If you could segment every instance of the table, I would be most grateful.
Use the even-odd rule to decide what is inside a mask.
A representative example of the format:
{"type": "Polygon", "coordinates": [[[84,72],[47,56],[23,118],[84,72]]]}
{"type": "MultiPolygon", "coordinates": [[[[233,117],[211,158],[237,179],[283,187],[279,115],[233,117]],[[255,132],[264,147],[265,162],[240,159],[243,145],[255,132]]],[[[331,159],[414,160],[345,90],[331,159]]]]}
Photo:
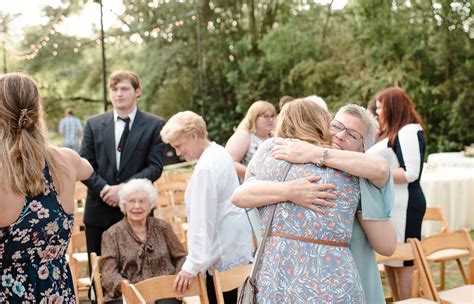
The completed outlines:
{"type": "Polygon", "coordinates": [[[450,167],[463,168],[470,169],[474,171],[474,157],[468,157],[464,156],[464,152],[447,152],[445,153],[436,153],[428,155],[427,161],[428,167],[450,167]]]}
{"type": "MultiPolygon", "coordinates": [[[[449,223],[451,230],[457,230],[461,228],[465,228],[474,229],[474,168],[435,167],[426,167],[423,171],[421,179],[421,184],[427,203],[427,207],[441,207],[443,210],[449,223]]],[[[435,223],[429,222],[423,223],[423,235],[430,235],[439,232],[440,226],[435,223]]]]}

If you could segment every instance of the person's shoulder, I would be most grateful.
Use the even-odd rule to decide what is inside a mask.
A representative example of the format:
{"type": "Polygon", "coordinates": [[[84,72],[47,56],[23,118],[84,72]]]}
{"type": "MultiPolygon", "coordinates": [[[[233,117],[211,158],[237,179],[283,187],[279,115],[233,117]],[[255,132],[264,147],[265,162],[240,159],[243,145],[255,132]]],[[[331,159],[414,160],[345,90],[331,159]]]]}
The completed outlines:
{"type": "Polygon", "coordinates": [[[55,160],[62,163],[66,163],[70,165],[74,163],[80,159],[80,157],[78,153],[73,150],[69,148],[63,147],[56,147],[50,146],[50,148],[53,153],[52,155],[55,160]]]}
{"type": "Polygon", "coordinates": [[[413,132],[417,132],[421,130],[422,130],[422,128],[420,124],[416,123],[411,123],[404,126],[399,130],[398,134],[404,134],[402,135],[413,132]]]}
{"type": "Polygon", "coordinates": [[[89,124],[93,124],[102,123],[104,120],[109,119],[114,116],[112,111],[109,111],[109,112],[98,114],[92,116],[87,119],[87,121],[89,124]]]}

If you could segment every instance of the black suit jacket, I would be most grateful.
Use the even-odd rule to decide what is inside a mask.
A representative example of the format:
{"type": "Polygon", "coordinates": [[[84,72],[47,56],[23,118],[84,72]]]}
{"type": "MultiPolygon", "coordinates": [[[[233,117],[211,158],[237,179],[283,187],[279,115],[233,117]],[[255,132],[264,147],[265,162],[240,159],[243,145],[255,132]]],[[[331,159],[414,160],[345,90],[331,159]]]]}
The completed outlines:
{"type": "Polygon", "coordinates": [[[84,218],[84,224],[98,227],[107,228],[120,220],[124,216],[119,208],[107,205],[100,197],[100,192],[106,184],[113,185],[119,184],[133,178],[147,178],[153,182],[159,178],[162,172],[165,146],[160,137],[160,132],[164,124],[164,120],[155,115],[137,110],[131,129],[123,150],[119,170],[116,167],[115,138],[113,112],[109,112],[92,117],[88,120],[84,129],[84,136],[80,151],[80,155],[88,160],[95,170],[89,179],[81,181],[88,187],[84,218]]]}

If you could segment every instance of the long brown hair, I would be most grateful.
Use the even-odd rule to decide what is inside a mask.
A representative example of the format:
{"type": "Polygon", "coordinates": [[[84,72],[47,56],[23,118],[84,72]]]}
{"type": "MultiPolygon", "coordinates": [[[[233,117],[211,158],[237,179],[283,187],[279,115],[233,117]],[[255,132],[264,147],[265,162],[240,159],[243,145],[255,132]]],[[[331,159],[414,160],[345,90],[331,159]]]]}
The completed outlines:
{"type": "Polygon", "coordinates": [[[330,146],[331,138],[329,127],[331,120],[330,113],[312,101],[307,99],[296,99],[284,105],[280,114],[277,125],[277,136],[285,138],[296,138],[320,146],[330,146]]]}
{"type": "Polygon", "coordinates": [[[46,145],[46,129],[44,120],[41,100],[37,86],[29,76],[21,73],[9,73],[0,76],[0,161],[3,171],[3,176],[8,180],[13,193],[20,195],[36,196],[45,190],[43,171],[45,161],[51,169],[51,176],[58,182],[57,174],[59,166],[51,157],[53,150],[46,145]]]}
{"type": "Polygon", "coordinates": [[[384,138],[387,137],[389,146],[391,147],[395,144],[395,140],[400,129],[404,126],[411,123],[417,123],[421,125],[424,131],[425,129],[421,116],[416,111],[415,104],[405,91],[398,87],[390,87],[378,92],[375,99],[381,103],[383,108],[382,113],[379,118],[380,128],[380,138],[384,138]]]}

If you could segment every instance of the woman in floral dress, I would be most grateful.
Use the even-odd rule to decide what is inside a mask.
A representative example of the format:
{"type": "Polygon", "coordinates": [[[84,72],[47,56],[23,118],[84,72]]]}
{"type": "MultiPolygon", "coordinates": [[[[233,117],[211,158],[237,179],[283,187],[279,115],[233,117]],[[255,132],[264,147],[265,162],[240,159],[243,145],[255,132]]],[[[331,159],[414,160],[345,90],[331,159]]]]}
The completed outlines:
{"type": "MultiPolygon", "coordinates": [[[[291,165],[286,179],[291,180],[311,176],[321,176],[320,183],[336,184],[334,208],[322,207],[319,213],[295,204],[289,201],[277,204],[269,236],[266,241],[260,266],[257,270],[257,303],[366,303],[359,275],[347,244],[351,238],[354,218],[359,202],[360,193],[358,179],[344,172],[323,166],[324,156],[318,164],[293,164],[270,157],[270,151],[274,146],[273,139],[269,139],[261,145],[248,167],[247,177],[255,176],[260,180],[274,181],[281,178],[286,168],[291,165]]],[[[285,106],[281,112],[277,127],[277,136],[285,138],[297,138],[317,145],[329,147],[330,141],[330,134],[329,130],[330,116],[323,108],[308,100],[295,100],[285,106]]],[[[259,208],[263,228],[270,219],[270,205],[259,208]]]]}
{"type": "Polygon", "coordinates": [[[71,275],[65,256],[73,224],[74,196],[75,181],[88,178],[92,172],[92,167],[74,151],[66,148],[53,148],[46,144],[46,132],[41,103],[38,90],[32,79],[26,75],[18,73],[11,73],[0,76],[0,194],[0,280],[0,303],[76,303],[71,275]]]}

